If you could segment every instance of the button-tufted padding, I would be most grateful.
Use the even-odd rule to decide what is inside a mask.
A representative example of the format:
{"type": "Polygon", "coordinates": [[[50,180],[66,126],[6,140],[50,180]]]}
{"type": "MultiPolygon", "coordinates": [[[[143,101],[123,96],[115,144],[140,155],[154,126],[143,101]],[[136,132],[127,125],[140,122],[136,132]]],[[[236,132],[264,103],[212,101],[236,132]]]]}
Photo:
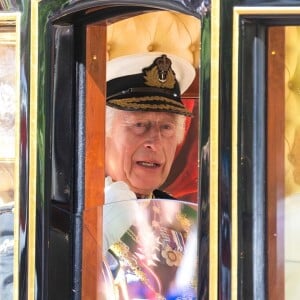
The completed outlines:
{"type": "Polygon", "coordinates": [[[112,24],[107,27],[107,59],[109,60],[120,56],[132,54],[139,52],[153,52],[151,51],[165,52],[180,56],[188,60],[197,68],[199,67],[200,47],[200,20],[194,17],[175,12],[165,11],[159,11],[140,15],[123,20],[112,24]]]}

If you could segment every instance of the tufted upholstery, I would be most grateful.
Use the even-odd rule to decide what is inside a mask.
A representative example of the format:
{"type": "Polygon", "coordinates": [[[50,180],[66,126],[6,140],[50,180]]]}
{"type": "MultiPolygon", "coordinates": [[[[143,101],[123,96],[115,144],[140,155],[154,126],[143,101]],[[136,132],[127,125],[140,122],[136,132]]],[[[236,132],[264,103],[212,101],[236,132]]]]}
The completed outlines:
{"type": "Polygon", "coordinates": [[[285,101],[285,154],[285,190],[286,196],[295,193],[299,193],[300,189],[300,185],[298,184],[295,176],[300,168],[299,159],[296,159],[300,154],[294,152],[297,148],[292,147],[297,144],[297,133],[300,128],[300,117],[299,119],[300,111],[300,26],[287,26],[285,29],[285,101]]]}
{"type": "Polygon", "coordinates": [[[175,12],[165,11],[160,11],[140,15],[117,22],[112,24],[107,27],[107,59],[109,60],[116,57],[141,52],[155,51],[171,53],[182,57],[190,61],[197,69],[199,66],[200,44],[200,21],[194,17],[175,12]]]}

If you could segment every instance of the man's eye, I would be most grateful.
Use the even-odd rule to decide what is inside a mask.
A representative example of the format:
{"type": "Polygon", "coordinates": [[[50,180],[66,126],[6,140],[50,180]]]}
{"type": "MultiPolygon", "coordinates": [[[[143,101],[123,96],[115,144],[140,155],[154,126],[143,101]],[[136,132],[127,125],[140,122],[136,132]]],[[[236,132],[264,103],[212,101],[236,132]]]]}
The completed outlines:
{"type": "Polygon", "coordinates": [[[135,134],[142,134],[146,132],[148,128],[149,127],[147,123],[143,122],[137,122],[132,125],[132,130],[133,130],[135,134]]]}
{"type": "Polygon", "coordinates": [[[161,131],[163,136],[170,137],[174,135],[176,130],[175,125],[176,124],[170,123],[164,123],[160,125],[160,129],[161,131]]]}
{"type": "Polygon", "coordinates": [[[163,130],[175,130],[175,124],[171,123],[164,123],[160,125],[160,128],[163,130]]]}
{"type": "Polygon", "coordinates": [[[146,127],[146,124],[142,122],[138,122],[133,125],[138,128],[145,127],[146,127]]]}
{"type": "Polygon", "coordinates": [[[169,124],[163,124],[161,125],[161,129],[169,130],[174,128],[174,124],[173,124],[167,123],[169,124]]]}

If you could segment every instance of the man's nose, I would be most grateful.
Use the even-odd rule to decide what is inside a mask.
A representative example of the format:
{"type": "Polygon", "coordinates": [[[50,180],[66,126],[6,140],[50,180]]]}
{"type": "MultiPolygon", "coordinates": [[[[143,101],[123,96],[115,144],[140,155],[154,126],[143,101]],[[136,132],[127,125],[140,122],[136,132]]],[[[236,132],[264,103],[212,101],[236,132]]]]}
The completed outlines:
{"type": "Polygon", "coordinates": [[[151,150],[156,150],[161,146],[161,142],[162,138],[160,129],[158,125],[157,124],[153,124],[149,130],[144,144],[146,148],[153,149],[151,150]]]}

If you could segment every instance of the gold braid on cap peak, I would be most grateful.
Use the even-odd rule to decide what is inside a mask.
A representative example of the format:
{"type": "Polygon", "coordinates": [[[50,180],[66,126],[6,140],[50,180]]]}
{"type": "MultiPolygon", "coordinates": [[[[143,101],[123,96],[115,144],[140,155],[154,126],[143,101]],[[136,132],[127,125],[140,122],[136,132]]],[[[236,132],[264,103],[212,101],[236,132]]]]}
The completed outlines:
{"type": "Polygon", "coordinates": [[[192,116],[192,113],[187,110],[184,105],[173,100],[167,98],[156,96],[150,97],[143,97],[139,98],[135,97],[133,98],[117,99],[110,100],[108,105],[114,107],[120,107],[124,108],[128,110],[132,110],[151,111],[151,110],[158,111],[164,111],[169,112],[167,111],[178,113],[187,116],[192,116]],[[154,103],[156,102],[146,103],[150,101],[164,101],[156,104],[154,103]]]}
{"type": "MultiPolygon", "coordinates": [[[[118,99],[114,99],[110,101],[111,104],[115,104],[120,105],[125,107],[127,106],[131,106],[136,104],[139,105],[145,102],[153,101],[153,100],[158,102],[161,101],[162,101],[168,105],[181,109],[186,109],[185,106],[177,101],[172,100],[164,97],[158,96],[148,96],[146,97],[137,97],[118,99]]],[[[160,104],[154,104],[158,107],[162,105],[162,103],[158,103],[160,104]]],[[[151,105],[153,104],[152,102],[151,105]]]]}
{"type": "Polygon", "coordinates": [[[145,85],[162,88],[166,88],[173,89],[176,82],[175,74],[171,68],[171,61],[166,55],[162,55],[154,60],[153,64],[148,68],[145,68],[143,71],[145,75],[144,77],[145,81],[145,85]]]}

